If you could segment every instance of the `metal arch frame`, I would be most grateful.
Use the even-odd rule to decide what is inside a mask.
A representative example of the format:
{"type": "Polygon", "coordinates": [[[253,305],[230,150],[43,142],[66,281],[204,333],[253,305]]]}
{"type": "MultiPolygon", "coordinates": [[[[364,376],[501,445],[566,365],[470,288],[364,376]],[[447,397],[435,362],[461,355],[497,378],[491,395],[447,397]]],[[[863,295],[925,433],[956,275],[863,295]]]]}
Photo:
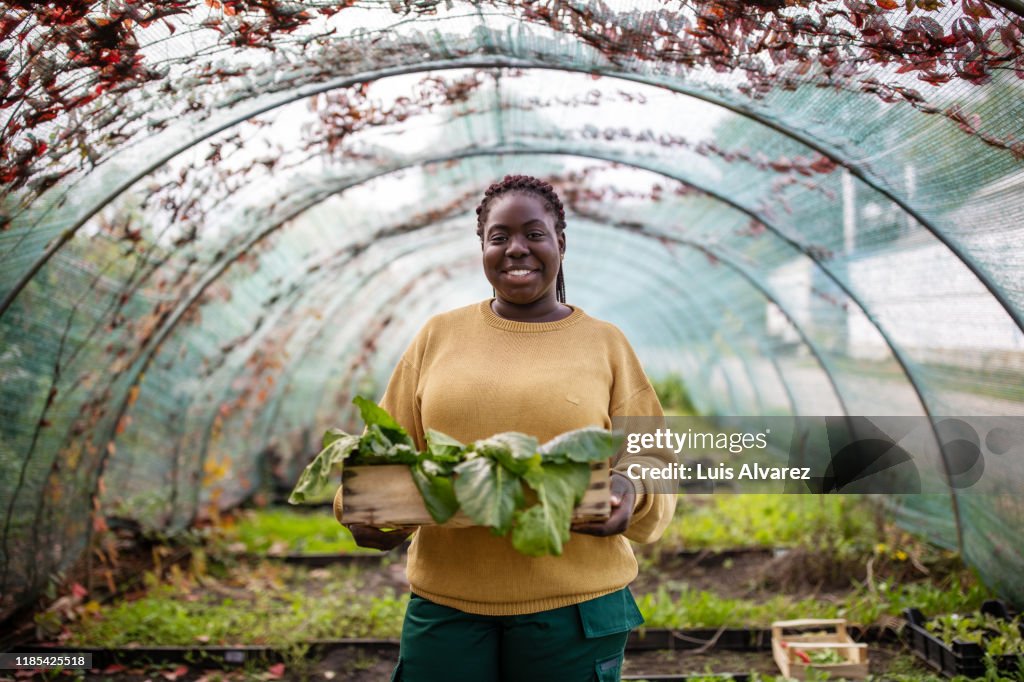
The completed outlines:
{"type": "MultiPolygon", "coordinates": [[[[376,69],[311,87],[298,86],[294,93],[216,126],[161,156],[142,170],[127,179],[90,209],[73,225],[62,232],[59,238],[53,241],[0,302],[1,318],[16,297],[42,267],[91,217],[124,191],[174,157],[202,141],[245,120],[318,93],[359,83],[414,73],[472,68],[515,68],[549,70],[590,74],[595,70],[569,65],[555,66],[527,59],[496,56],[488,58],[461,58],[376,69]]],[[[643,84],[691,97],[718,106],[756,122],[804,145],[847,169],[852,175],[897,205],[950,250],[978,279],[996,299],[1019,328],[1024,332],[1024,316],[989,277],[970,260],[965,252],[908,203],[847,159],[837,150],[829,149],[806,133],[769,119],[759,113],[704,92],[638,74],[610,71],[599,75],[643,84]]]]}
{"type": "MultiPolygon", "coordinates": [[[[452,154],[408,164],[369,175],[356,181],[344,183],[334,194],[342,192],[351,187],[363,184],[375,178],[414,166],[443,162],[455,159],[506,154],[530,155],[560,155],[584,157],[607,162],[616,162],[645,170],[693,187],[746,215],[761,222],[770,231],[798,252],[806,256],[858,306],[866,317],[878,331],[903,369],[926,413],[930,414],[919,386],[910,374],[908,367],[888,336],[858,298],[810,253],[783,233],[769,221],[764,220],[751,210],[728,198],[659,169],[641,163],[599,154],[553,148],[535,149],[493,147],[452,154]]],[[[159,332],[151,338],[149,354],[143,359],[144,365],[140,371],[144,371],[153,356],[152,352],[172,330],[185,312],[205,289],[223,273],[238,256],[314,204],[296,209],[280,220],[261,230],[235,250],[234,255],[216,264],[201,281],[192,295],[173,311],[159,332]]],[[[120,408],[117,413],[119,418],[124,411],[120,408]]],[[[840,402],[846,410],[845,402],[840,397],[840,402]]]]}
{"type": "MultiPolygon", "coordinates": [[[[344,183],[335,193],[340,193],[351,187],[360,185],[375,178],[418,165],[444,162],[455,159],[506,154],[519,155],[552,155],[573,156],[623,164],[652,172],[698,189],[764,224],[767,229],[808,258],[854,302],[878,331],[908,378],[927,416],[932,417],[922,392],[902,356],[874,318],[867,311],[860,299],[850,293],[849,289],[814,257],[768,221],[763,220],[752,211],[734,201],[656,168],[650,167],[638,162],[592,153],[554,148],[536,149],[491,147],[453,153],[430,159],[426,159],[373,173],[354,181],[344,183]]],[[[127,385],[133,385],[155,356],[155,352],[195,301],[240,255],[271,234],[305,209],[297,209],[288,216],[258,231],[239,247],[227,258],[214,264],[187,299],[173,310],[159,331],[152,336],[136,362],[138,366],[129,372],[131,378],[127,385]]],[[[958,545],[962,547],[962,530],[955,490],[950,486],[958,535],[958,545]]],[[[125,391],[111,423],[111,430],[127,408],[128,391],[125,391]]],[[[102,455],[97,470],[97,475],[102,473],[106,457],[102,455]]],[[[943,456],[948,481],[952,481],[948,463],[943,456]]],[[[941,449],[941,442],[933,424],[932,429],[941,449]]],[[[795,328],[799,329],[792,318],[788,318],[795,328]]],[[[840,398],[840,403],[847,412],[845,402],[840,398]]],[[[829,370],[830,382],[835,383],[829,370]]]]}
{"type": "MultiPolygon", "coordinates": [[[[319,201],[350,188],[381,176],[416,166],[482,156],[513,155],[551,155],[574,156],[612,163],[619,163],[660,175],[694,188],[764,225],[766,229],[799,253],[803,254],[858,307],[865,317],[879,333],[910,382],[925,413],[931,415],[920,388],[912,376],[905,359],[861,300],[808,250],[785,234],[769,220],[765,219],[752,210],[727,197],[694,182],[641,162],[600,154],[549,146],[550,147],[532,149],[521,147],[506,148],[496,147],[473,149],[407,164],[378,173],[373,173],[358,181],[347,183],[334,192],[324,195],[319,201]]],[[[232,261],[258,241],[315,204],[297,208],[276,223],[258,232],[257,238],[242,245],[228,261],[232,261]]],[[[196,294],[202,293],[202,288],[196,294]]],[[[186,307],[192,304],[188,301],[186,307]]]]}
{"type": "Polygon", "coordinates": [[[989,0],[994,4],[999,6],[1024,18],[1024,3],[1019,0],[989,0]]]}

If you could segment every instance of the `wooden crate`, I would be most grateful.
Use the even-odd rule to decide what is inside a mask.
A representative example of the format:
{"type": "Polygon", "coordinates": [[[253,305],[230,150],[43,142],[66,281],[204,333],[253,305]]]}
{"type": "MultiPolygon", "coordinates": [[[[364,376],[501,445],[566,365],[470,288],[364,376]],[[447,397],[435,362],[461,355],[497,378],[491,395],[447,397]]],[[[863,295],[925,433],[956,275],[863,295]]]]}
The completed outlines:
{"type": "Polygon", "coordinates": [[[854,642],[847,632],[846,619],[800,619],[802,620],[777,621],[772,624],[772,644],[773,656],[783,676],[801,680],[806,679],[809,668],[830,673],[830,678],[864,679],[868,673],[868,658],[867,645],[854,642]],[[834,650],[846,660],[842,663],[828,664],[804,663],[793,650],[798,649],[808,654],[813,651],[834,650]],[[787,634],[786,630],[806,631],[805,634],[787,634]],[[809,629],[817,632],[806,633],[809,629]]]}
{"type": "MultiPolygon", "coordinates": [[[[343,523],[363,523],[380,527],[437,525],[429,514],[413,481],[408,467],[404,465],[349,466],[343,470],[342,485],[335,496],[334,505],[335,516],[343,523]]],[[[606,520],[610,512],[609,466],[606,461],[592,464],[590,485],[573,516],[574,521],[606,520]]],[[[471,519],[460,510],[442,526],[447,527],[465,527],[474,525],[471,519]]]]}

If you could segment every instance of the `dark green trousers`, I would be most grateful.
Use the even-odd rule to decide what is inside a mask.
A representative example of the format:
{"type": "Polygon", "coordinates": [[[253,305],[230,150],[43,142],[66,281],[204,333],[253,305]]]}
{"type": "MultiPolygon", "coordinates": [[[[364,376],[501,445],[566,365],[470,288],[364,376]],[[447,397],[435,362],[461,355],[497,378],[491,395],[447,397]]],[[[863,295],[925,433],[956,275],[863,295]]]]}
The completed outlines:
{"type": "Polygon", "coordinates": [[[521,616],[479,616],[437,604],[414,594],[410,600],[402,630],[400,659],[392,678],[394,682],[604,682],[619,681],[624,649],[629,631],[644,621],[627,587],[616,592],[579,604],[521,616]]]}

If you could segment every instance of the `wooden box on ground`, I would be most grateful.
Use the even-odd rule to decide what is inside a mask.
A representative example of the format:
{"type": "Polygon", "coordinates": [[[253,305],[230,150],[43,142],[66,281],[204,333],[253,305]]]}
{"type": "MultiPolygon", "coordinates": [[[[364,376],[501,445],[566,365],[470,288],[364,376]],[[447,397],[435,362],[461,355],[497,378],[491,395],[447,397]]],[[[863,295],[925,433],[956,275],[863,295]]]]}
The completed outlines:
{"type": "MultiPolygon", "coordinates": [[[[407,466],[403,465],[349,466],[343,470],[342,485],[334,500],[335,514],[344,523],[361,523],[382,527],[421,525],[436,525],[426,508],[407,466]]],[[[610,510],[609,467],[607,461],[592,464],[590,485],[581,502],[574,511],[573,521],[607,520],[610,510]]],[[[471,519],[460,510],[443,525],[447,527],[465,527],[474,525],[471,519]]]]}
{"type": "Polygon", "coordinates": [[[777,621],[772,624],[772,647],[774,659],[784,676],[802,680],[807,678],[809,668],[829,673],[830,678],[864,679],[868,673],[867,645],[854,642],[848,634],[845,619],[800,619],[802,620],[777,621]],[[838,663],[807,663],[796,651],[802,652],[811,657],[814,652],[831,651],[835,652],[844,660],[838,663]],[[802,634],[788,634],[787,630],[802,631],[802,634]]]}

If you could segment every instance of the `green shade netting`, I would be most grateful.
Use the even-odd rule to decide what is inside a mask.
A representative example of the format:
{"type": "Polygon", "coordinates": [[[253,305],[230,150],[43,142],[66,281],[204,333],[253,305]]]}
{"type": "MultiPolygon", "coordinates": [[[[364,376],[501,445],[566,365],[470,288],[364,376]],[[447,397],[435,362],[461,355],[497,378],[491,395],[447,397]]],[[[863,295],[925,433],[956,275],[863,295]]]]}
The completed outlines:
{"type": "MultiPolygon", "coordinates": [[[[480,271],[474,209],[487,185],[507,173],[526,172],[552,181],[566,205],[568,300],[624,329],[652,377],[682,375],[699,412],[710,415],[1003,415],[1024,414],[1024,46],[1016,3],[698,3],[450,2],[327,2],[6,3],[3,26],[0,272],[0,619],[26,604],[81,556],[95,530],[114,518],[173,532],[232,506],[272,483],[290,486],[327,426],[353,427],[352,396],[379,395],[399,355],[426,317],[490,295],[480,271]]],[[[1021,491],[1024,480],[1020,449],[988,464],[1002,487],[934,496],[892,496],[884,501],[903,524],[963,553],[991,586],[1018,604],[1024,601],[1021,491]]]]}

